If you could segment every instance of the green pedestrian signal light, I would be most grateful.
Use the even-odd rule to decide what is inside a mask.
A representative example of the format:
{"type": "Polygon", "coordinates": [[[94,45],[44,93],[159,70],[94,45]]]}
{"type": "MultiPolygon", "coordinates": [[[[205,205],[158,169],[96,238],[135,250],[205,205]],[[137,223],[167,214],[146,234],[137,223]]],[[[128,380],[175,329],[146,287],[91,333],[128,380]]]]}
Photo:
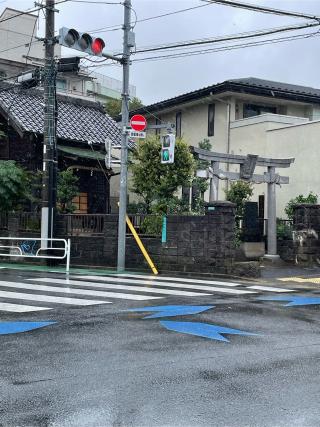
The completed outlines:
{"type": "Polygon", "coordinates": [[[174,163],[174,159],[175,139],[175,135],[171,134],[167,134],[163,136],[162,136],[161,140],[162,144],[161,153],[161,163],[163,164],[167,164],[174,163]]]}
{"type": "Polygon", "coordinates": [[[162,161],[167,162],[168,162],[170,158],[169,154],[169,150],[167,149],[166,149],[162,151],[162,161]]]}

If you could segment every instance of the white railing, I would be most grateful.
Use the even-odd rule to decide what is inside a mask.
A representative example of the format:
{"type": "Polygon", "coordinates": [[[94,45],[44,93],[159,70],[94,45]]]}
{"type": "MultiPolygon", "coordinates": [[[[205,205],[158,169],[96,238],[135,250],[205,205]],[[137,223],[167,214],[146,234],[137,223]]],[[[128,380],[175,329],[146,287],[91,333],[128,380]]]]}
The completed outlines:
{"type": "Polygon", "coordinates": [[[59,260],[66,259],[66,272],[69,273],[70,267],[70,255],[71,243],[70,239],[59,239],[51,238],[53,239],[38,238],[4,237],[0,237],[0,257],[16,257],[27,258],[50,259],[57,259],[59,260]],[[63,246],[53,246],[59,242],[63,243],[63,246]],[[11,244],[2,244],[3,241],[8,241],[13,243],[11,244]],[[58,256],[57,252],[62,252],[58,256]]]}

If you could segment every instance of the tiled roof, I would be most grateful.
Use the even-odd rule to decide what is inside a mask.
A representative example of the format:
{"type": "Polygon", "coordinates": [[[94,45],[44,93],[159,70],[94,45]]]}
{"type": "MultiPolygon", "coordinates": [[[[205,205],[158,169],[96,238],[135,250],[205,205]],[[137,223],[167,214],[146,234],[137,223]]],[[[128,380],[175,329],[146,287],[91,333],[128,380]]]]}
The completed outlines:
{"type": "Polygon", "coordinates": [[[320,89],[309,87],[278,82],[249,77],[249,78],[232,79],[219,83],[205,87],[170,98],[150,105],[139,108],[134,111],[130,111],[130,115],[141,113],[147,114],[167,109],[168,108],[174,108],[179,105],[193,101],[210,96],[223,94],[225,92],[246,93],[269,97],[273,97],[309,103],[315,103],[320,104],[320,89]]]}
{"type": "MultiPolygon", "coordinates": [[[[110,138],[114,144],[120,144],[121,132],[116,122],[109,116],[105,114],[101,106],[97,103],[89,102],[74,98],[58,97],[58,110],[57,137],[64,140],[85,143],[104,144],[106,137],[110,138]]],[[[22,132],[30,132],[38,134],[43,134],[44,114],[44,108],[43,93],[36,90],[27,90],[14,89],[8,90],[0,91],[0,108],[9,118],[12,124],[22,132]]]]}
{"type": "Polygon", "coordinates": [[[228,81],[230,82],[238,83],[250,86],[254,86],[264,88],[268,88],[274,90],[278,90],[296,93],[299,94],[309,95],[316,96],[320,97],[320,89],[304,86],[279,82],[272,81],[250,77],[248,78],[232,79],[228,81]]]}

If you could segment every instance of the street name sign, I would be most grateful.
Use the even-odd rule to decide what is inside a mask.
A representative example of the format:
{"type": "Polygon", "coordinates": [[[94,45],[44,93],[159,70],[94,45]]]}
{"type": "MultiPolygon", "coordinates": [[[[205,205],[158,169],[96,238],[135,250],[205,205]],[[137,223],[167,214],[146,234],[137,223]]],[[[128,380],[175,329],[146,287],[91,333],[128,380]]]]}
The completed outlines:
{"type": "Polygon", "coordinates": [[[133,130],[129,130],[128,135],[129,137],[136,138],[141,138],[145,139],[146,137],[146,132],[141,132],[133,130]]]}

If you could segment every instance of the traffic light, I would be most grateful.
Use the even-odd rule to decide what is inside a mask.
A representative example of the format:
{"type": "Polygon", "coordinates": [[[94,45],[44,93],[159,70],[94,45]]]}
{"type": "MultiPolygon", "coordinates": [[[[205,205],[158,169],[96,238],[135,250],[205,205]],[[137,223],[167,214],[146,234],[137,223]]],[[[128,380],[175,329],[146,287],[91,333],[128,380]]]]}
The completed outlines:
{"type": "Polygon", "coordinates": [[[105,46],[105,42],[100,38],[93,38],[90,34],[86,33],[79,33],[77,30],[64,27],[59,30],[59,44],[67,47],[75,49],[94,56],[102,56],[102,52],[105,46]]]}
{"type": "Polygon", "coordinates": [[[20,83],[23,88],[28,89],[37,86],[40,82],[40,70],[41,69],[37,68],[33,70],[25,73],[24,73],[17,77],[17,82],[20,83]]]}
{"type": "Polygon", "coordinates": [[[175,139],[175,135],[173,134],[167,134],[163,136],[162,137],[161,160],[161,163],[165,164],[170,163],[174,163],[174,159],[175,139]]]}

